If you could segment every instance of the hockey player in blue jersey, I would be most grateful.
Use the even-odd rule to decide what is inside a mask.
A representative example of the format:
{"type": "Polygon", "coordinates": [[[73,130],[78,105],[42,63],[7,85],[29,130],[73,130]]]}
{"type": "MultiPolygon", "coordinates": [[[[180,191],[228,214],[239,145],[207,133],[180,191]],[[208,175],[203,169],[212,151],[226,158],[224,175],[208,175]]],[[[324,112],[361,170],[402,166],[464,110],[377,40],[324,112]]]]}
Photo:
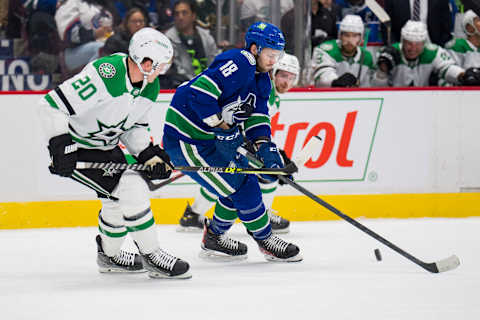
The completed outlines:
{"type": "MultiPolygon", "coordinates": [[[[245,37],[246,43],[245,49],[233,49],[218,55],[209,68],[187,83],[177,88],[166,115],[163,140],[165,149],[170,156],[173,163],[178,166],[248,166],[248,161],[235,151],[244,141],[238,126],[242,125],[247,139],[255,144],[257,150],[256,154],[267,168],[279,168],[285,166],[275,144],[270,140],[271,132],[267,103],[271,89],[271,83],[268,73],[283,54],[285,42],[282,32],[274,25],[263,22],[258,22],[249,27],[245,37]]],[[[301,261],[300,249],[295,245],[287,242],[272,234],[269,218],[264,205],[257,177],[253,175],[210,173],[204,172],[186,173],[208,190],[219,197],[216,204],[213,219],[205,224],[201,254],[206,257],[221,257],[225,259],[246,259],[248,246],[225,235],[238,217],[255,240],[267,260],[278,261],[301,261]]],[[[264,179],[275,181],[277,177],[265,175],[264,179]]]]}

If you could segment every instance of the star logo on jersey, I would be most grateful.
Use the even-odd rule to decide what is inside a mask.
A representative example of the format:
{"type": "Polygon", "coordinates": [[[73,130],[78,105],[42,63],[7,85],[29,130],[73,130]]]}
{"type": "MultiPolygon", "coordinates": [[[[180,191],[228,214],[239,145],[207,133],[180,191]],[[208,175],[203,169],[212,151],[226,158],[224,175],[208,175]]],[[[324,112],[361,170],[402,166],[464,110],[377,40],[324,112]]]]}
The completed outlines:
{"type": "Polygon", "coordinates": [[[97,123],[99,127],[98,131],[91,132],[87,133],[90,135],[86,138],[102,142],[104,146],[111,145],[118,145],[120,135],[124,133],[127,129],[124,126],[127,120],[128,116],[118,123],[119,124],[109,126],[103,123],[97,119],[97,123]]]}
{"type": "Polygon", "coordinates": [[[106,177],[112,177],[119,172],[116,169],[112,168],[103,168],[102,170],[104,171],[103,176],[106,177]]]}
{"type": "Polygon", "coordinates": [[[102,63],[99,67],[99,69],[98,69],[101,76],[105,78],[112,78],[114,77],[116,73],[116,69],[115,68],[112,64],[108,63],[102,63]]]}

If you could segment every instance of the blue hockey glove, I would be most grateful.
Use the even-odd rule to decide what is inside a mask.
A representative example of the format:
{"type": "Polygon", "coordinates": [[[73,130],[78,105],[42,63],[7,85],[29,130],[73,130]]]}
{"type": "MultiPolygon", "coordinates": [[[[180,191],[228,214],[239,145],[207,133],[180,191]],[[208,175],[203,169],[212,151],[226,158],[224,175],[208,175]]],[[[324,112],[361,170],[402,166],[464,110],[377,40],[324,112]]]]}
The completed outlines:
{"type": "Polygon", "coordinates": [[[227,159],[233,159],[237,153],[237,149],[243,142],[243,138],[237,126],[235,126],[227,130],[222,129],[218,128],[214,128],[213,130],[215,134],[215,145],[217,150],[227,159]]]}
{"type": "MultiPolygon", "coordinates": [[[[284,164],[282,158],[276,145],[272,142],[263,142],[260,146],[256,154],[264,164],[264,168],[283,168],[284,164]]],[[[262,178],[270,182],[277,181],[278,177],[271,175],[261,175],[262,178]]]]}

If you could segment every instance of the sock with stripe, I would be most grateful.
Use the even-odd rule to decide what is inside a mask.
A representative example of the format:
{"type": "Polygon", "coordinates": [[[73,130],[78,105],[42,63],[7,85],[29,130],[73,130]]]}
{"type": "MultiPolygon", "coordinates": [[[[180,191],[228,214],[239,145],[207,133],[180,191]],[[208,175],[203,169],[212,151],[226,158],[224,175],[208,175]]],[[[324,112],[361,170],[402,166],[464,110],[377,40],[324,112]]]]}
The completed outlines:
{"type": "Polygon", "coordinates": [[[127,230],[124,224],[122,212],[118,204],[112,200],[106,199],[101,199],[102,203],[102,207],[98,217],[99,222],[98,226],[100,235],[102,240],[102,246],[105,254],[110,257],[114,256],[119,252],[127,234],[127,230]]]}
{"type": "Polygon", "coordinates": [[[137,244],[142,254],[148,254],[152,252],[159,247],[155,223],[151,209],[148,206],[148,208],[134,215],[130,216],[124,216],[125,224],[127,230],[132,238],[137,244]]]}
{"type": "Polygon", "coordinates": [[[269,218],[265,207],[263,203],[262,196],[257,178],[252,175],[248,175],[241,187],[229,197],[232,201],[234,206],[237,210],[238,217],[243,223],[247,229],[253,236],[256,240],[262,240],[268,238],[271,234],[271,227],[269,218]]]}
{"type": "Polygon", "coordinates": [[[279,182],[275,181],[270,183],[265,183],[261,182],[259,183],[262,194],[263,201],[265,206],[267,209],[271,209],[275,195],[275,190],[276,192],[278,185],[278,183],[279,182]]]}
{"type": "Polygon", "coordinates": [[[223,234],[230,229],[233,224],[237,218],[237,211],[234,206],[233,202],[230,199],[221,197],[217,200],[217,204],[216,204],[214,213],[213,218],[210,224],[210,230],[217,234],[223,234]]]}
{"type": "Polygon", "coordinates": [[[203,218],[208,210],[216,203],[218,197],[210,192],[205,188],[204,187],[200,187],[195,198],[195,200],[191,207],[193,212],[197,213],[198,214],[203,218]]]}

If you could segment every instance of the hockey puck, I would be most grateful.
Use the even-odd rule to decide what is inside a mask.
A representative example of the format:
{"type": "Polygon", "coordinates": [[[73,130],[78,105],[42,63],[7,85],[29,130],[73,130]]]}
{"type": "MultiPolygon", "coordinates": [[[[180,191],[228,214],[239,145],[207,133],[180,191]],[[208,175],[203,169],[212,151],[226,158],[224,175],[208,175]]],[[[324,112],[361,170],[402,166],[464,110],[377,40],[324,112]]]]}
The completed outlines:
{"type": "Polygon", "coordinates": [[[375,256],[377,261],[381,261],[382,259],[382,257],[379,249],[378,248],[374,250],[375,256]]]}

